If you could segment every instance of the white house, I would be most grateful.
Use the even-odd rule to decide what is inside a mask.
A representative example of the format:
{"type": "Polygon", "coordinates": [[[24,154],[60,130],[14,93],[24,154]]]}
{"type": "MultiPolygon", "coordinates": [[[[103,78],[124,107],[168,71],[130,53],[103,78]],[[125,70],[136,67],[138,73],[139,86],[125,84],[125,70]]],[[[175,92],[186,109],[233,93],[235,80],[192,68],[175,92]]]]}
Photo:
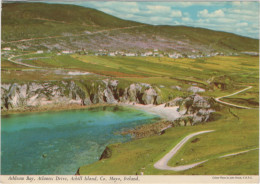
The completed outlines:
{"type": "Polygon", "coordinates": [[[43,53],[43,50],[39,50],[38,49],[37,54],[39,54],[43,53]]]}
{"type": "Polygon", "coordinates": [[[71,51],[62,51],[63,54],[70,54],[74,52],[71,51]]]}
{"type": "Polygon", "coordinates": [[[148,56],[153,56],[153,52],[146,52],[145,55],[148,56]]]}
{"type": "Polygon", "coordinates": [[[124,55],[132,57],[137,55],[134,53],[127,53],[124,55]]]}
{"type": "Polygon", "coordinates": [[[177,53],[172,53],[174,54],[169,54],[169,57],[172,58],[181,58],[183,56],[181,54],[177,53]]]}
{"type": "Polygon", "coordinates": [[[118,54],[123,55],[125,55],[125,53],[120,51],[119,53],[118,51],[118,54]]]}
{"type": "Polygon", "coordinates": [[[115,56],[115,53],[113,52],[108,54],[110,55],[108,56],[115,56]]]}

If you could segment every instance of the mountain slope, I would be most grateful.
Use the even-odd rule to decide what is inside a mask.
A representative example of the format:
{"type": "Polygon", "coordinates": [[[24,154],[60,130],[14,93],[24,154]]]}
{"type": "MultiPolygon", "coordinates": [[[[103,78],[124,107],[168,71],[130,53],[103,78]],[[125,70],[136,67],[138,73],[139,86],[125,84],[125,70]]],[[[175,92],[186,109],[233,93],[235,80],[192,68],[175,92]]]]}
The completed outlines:
{"type": "Polygon", "coordinates": [[[3,5],[2,18],[3,40],[8,41],[19,39],[31,38],[34,37],[55,35],[68,32],[73,33],[79,33],[83,31],[90,30],[98,30],[102,28],[111,28],[132,26],[141,25],[137,23],[120,19],[101,12],[97,10],[71,5],[50,4],[38,3],[4,3],[3,5]]]}
{"type": "Polygon", "coordinates": [[[75,50],[84,49],[92,51],[96,51],[100,49],[136,51],[149,50],[156,48],[162,51],[176,51],[184,53],[188,53],[194,50],[199,53],[221,52],[258,51],[258,44],[259,40],[240,36],[234,34],[216,31],[200,28],[181,26],[155,26],[129,21],[123,20],[96,10],[73,5],[50,4],[40,3],[4,3],[2,11],[2,47],[9,46],[33,50],[37,49],[52,50],[57,50],[66,49],[75,50]]]}

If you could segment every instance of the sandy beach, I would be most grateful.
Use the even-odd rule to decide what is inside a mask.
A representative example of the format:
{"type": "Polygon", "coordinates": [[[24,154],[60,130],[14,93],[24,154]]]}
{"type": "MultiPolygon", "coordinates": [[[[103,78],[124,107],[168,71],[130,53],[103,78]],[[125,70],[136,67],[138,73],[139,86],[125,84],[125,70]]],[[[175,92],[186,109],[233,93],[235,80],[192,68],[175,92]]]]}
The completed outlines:
{"type": "Polygon", "coordinates": [[[153,105],[151,104],[147,105],[132,103],[123,103],[119,105],[130,107],[132,107],[138,109],[143,110],[147,112],[155,114],[166,120],[173,121],[180,117],[181,117],[182,114],[181,113],[177,111],[178,107],[179,106],[169,107],[165,107],[165,103],[163,104],[157,105],[153,105]]]}

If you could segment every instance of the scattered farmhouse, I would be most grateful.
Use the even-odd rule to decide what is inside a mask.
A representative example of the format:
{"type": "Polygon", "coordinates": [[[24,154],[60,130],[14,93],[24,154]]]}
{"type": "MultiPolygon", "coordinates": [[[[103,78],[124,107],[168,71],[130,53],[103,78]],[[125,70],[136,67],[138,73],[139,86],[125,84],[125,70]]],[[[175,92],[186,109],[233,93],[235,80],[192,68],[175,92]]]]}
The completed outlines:
{"type": "Polygon", "coordinates": [[[171,58],[179,58],[184,57],[180,54],[178,53],[175,53],[167,55],[171,58]]]}
{"type": "Polygon", "coordinates": [[[73,51],[65,50],[61,52],[64,54],[69,54],[73,53],[73,51]]]}
{"type": "Polygon", "coordinates": [[[115,56],[117,55],[113,52],[112,52],[107,55],[111,56],[115,56]]]}

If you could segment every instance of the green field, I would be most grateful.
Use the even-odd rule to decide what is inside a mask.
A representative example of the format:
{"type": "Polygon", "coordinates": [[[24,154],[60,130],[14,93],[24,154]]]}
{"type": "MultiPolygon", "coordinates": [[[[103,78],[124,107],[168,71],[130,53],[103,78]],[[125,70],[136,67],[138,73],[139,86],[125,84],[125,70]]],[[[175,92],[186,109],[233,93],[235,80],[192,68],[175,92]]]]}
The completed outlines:
{"type": "MultiPolygon", "coordinates": [[[[220,56],[200,59],[200,62],[196,61],[199,59],[189,59],[185,58],[179,59],[173,59],[165,57],[161,58],[157,57],[117,57],[80,55],[76,54],[70,55],[59,55],[51,54],[27,54],[13,59],[19,59],[23,62],[35,66],[41,67],[46,70],[53,69],[51,70],[59,69],[69,71],[75,71],[90,72],[98,78],[114,78],[128,83],[137,82],[148,83],[157,86],[161,86],[160,88],[166,101],[178,96],[188,95],[187,89],[193,84],[207,90],[202,95],[216,97],[223,96],[244,88],[250,84],[253,88],[243,93],[227,98],[227,101],[232,101],[242,105],[243,104],[257,108],[259,99],[258,90],[258,81],[259,77],[258,68],[258,57],[248,56],[220,56]],[[171,88],[174,86],[180,86],[183,90],[179,91],[171,88]]],[[[27,77],[29,75],[33,75],[35,73],[21,70],[23,67],[12,63],[3,59],[2,70],[2,78],[4,82],[16,80],[37,80],[41,81],[46,80],[61,80],[68,76],[63,76],[52,73],[48,75],[40,75],[35,78],[27,77]]],[[[79,79],[79,77],[71,76],[72,79],[79,79]]]]}

